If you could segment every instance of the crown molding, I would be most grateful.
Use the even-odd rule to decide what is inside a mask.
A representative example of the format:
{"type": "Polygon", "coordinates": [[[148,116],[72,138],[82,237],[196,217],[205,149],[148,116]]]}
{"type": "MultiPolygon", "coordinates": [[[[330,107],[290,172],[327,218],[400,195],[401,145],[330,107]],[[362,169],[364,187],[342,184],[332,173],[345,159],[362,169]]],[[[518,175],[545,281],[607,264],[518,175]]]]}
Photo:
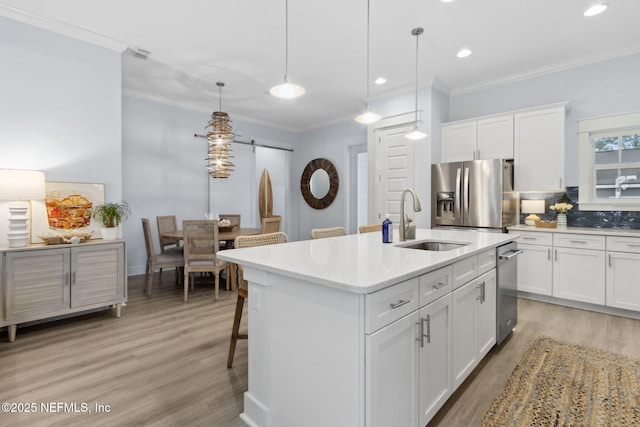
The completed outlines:
{"type": "Polygon", "coordinates": [[[95,45],[122,53],[128,47],[125,43],[88,30],[58,21],[38,16],[37,15],[0,4],[0,15],[38,28],[63,35],[95,45]]]}
{"type": "Polygon", "coordinates": [[[521,81],[558,72],[577,68],[593,64],[640,53],[640,47],[624,50],[604,55],[581,59],[557,64],[503,77],[486,81],[471,85],[453,89],[448,96],[452,97],[475,92],[521,81]]]}

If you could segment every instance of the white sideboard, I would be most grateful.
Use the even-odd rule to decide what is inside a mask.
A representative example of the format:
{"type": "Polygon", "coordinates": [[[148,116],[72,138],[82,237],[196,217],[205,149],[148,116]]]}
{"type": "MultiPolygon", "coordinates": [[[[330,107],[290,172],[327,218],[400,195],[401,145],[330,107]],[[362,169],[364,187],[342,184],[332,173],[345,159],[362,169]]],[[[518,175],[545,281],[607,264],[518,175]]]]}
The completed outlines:
{"type": "Polygon", "coordinates": [[[548,229],[517,225],[509,228],[509,233],[519,234],[518,247],[524,252],[518,261],[518,287],[519,295],[551,302],[634,317],[640,317],[640,289],[638,277],[640,273],[640,231],[605,229],[596,229],[572,227],[564,229],[548,229]]]}
{"type": "Polygon", "coordinates": [[[1,285],[0,302],[0,327],[8,327],[9,341],[14,341],[18,324],[62,316],[108,306],[114,306],[116,318],[120,316],[121,306],[127,299],[125,252],[125,242],[119,241],[92,240],[85,243],[70,245],[33,245],[23,248],[0,249],[0,281],[1,285]]]}

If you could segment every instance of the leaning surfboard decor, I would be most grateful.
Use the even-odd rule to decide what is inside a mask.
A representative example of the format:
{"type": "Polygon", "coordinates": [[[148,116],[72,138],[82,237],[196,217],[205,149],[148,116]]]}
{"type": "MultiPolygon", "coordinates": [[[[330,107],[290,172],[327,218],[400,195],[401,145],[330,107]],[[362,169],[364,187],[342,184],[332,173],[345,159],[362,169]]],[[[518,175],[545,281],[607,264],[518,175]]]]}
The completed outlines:
{"type": "Polygon", "coordinates": [[[259,191],[259,204],[260,220],[262,221],[263,218],[268,218],[273,216],[273,198],[271,182],[270,176],[266,167],[263,171],[260,182],[259,191]]]}

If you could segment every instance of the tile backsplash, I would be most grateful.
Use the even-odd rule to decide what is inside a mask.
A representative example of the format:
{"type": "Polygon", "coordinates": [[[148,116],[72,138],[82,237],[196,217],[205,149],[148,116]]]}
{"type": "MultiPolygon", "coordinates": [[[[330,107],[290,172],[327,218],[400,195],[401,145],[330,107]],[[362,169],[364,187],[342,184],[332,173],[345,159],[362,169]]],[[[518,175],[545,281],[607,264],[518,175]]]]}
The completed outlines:
{"type": "MultiPolygon", "coordinates": [[[[640,229],[640,211],[582,211],[579,209],[578,196],[578,187],[566,187],[566,193],[574,207],[567,214],[567,226],[572,227],[612,228],[623,229],[640,229]]],[[[536,200],[545,199],[546,214],[538,214],[542,219],[551,220],[555,220],[556,216],[555,212],[549,209],[549,206],[559,201],[563,193],[527,193],[519,195],[521,200],[527,200],[534,199],[536,200]]],[[[520,214],[520,223],[524,225],[524,219],[527,214],[520,214]]]]}

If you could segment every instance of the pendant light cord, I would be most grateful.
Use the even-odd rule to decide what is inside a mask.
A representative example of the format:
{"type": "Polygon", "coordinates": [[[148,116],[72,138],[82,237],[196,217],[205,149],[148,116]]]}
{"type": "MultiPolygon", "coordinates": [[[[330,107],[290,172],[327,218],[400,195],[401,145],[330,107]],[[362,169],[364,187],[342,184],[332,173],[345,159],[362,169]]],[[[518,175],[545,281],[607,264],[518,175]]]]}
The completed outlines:
{"type": "Polygon", "coordinates": [[[288,0],[285,0],[285,74],[284,78],[285,80],[285,84],[288,80],[288,0]]]}
{"type": "Polygon", "coordinates": [[[366,82],[366,105],[367,113],[369,110],[370,83],[370,0],[367,0],[367,59],[366,82]]]}
{"type": "Polygon", "coordinates": [[[418,102],[418,55],[419,51],[418,47],[420,32],[416,32],[416,53],[415,76],[415,121],[414,126],[417,130],[417,122],[418,102]]]}

